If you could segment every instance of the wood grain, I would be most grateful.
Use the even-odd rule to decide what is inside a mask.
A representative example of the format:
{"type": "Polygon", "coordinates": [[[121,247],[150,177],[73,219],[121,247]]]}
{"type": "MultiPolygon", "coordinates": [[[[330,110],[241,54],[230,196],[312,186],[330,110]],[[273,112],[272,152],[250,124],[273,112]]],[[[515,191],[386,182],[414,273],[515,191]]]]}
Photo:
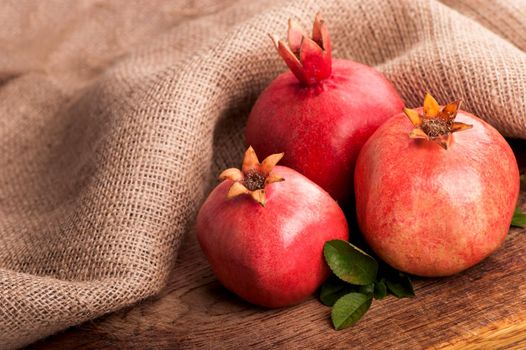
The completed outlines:
{"type": "MultiPolygon", "coordinates": [[[[374,303],[365,318],[352,328],[338,332],[331,329],[330,310],[313,298],[298,306],[277,310],[264,310],[245,303],[223,288],[215,279],[197,244],[194,233],[190,232],[186,238],[169,282],[160,296],[106,317],[73,328],[32,345],[30,349],[106,349],[115,348],[138,349],[226,349],[265,348],[375,349],[526,349],[526,229],[512,228],[502,248],[480,264],[456,276],[439,279],[415,279],[416,298],[398,300],[391,297],[374,303]]],[[[523,169],[526,149],[524,141],[513,146],[523,169]]],[[[521,194],[521,206],[526,209],[526,196],[524,188],[521,194]]]]}
{"type": "Polygon", "coordinates": [[[441,346],[440,345],[436,347],[437,349],[460,350],[476,350],[485,348],[490,349],[511,349],[524,350],[524,337],[526,333],[526,322],[524,317],[519,317],[516,322],[506,321],[508,322],[497,322],[488,326],[477,330],[477,336],[475,337],[469,336],[458,339],[454,339],[441,346]]]}

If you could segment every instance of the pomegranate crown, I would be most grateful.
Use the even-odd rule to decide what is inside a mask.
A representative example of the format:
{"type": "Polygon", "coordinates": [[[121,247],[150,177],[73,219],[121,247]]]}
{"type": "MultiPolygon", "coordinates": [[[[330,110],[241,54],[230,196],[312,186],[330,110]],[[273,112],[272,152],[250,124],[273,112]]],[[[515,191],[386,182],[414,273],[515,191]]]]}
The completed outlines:
{"type": "Polygon", "coordinates": [[[227,200],[242,195],[250,195],[250,197],[264,207],[266,199],[265,187],[270,184],[276,182],[285,181],[282,177],[271,172],[275,166],[281,159],[285,153],[273,154],[266,158],[260,163],[254,149],[250,146],[245,153],[241,170],[236,168],[230,168],[223,171],[219,176],[219,180],[230,180],[233,182],[227,194],[227,200]]]}
{"type": "Polygon", "coordinates": [[[465,130],[472,128],[472,125],[454,121],[461,104],[461,99],[447,104],[441,108],[437,101],[427,92],[424,99],[423,114],[414,109],[404,108],[404,112],[415,128],[410,132],[409,137],[413,139],[423,139],[435,142],[446,150],[450,147],[452,133],[465,130]]]}
{"type": "Polygon", "coordinates": [[[312,34],[312,38],[309,38],[305,30],[293,19],[289,19],[287,38],[288,43],[280,39],[275,35],[269,34],[278,52],[293,73],[301,83],[308,85],[315,85],[321,81],[330,77],[332,61],[331,52],[331,44],[328,29],[321,17],[320,13],[317,13],[314,20],[312,34]]]}

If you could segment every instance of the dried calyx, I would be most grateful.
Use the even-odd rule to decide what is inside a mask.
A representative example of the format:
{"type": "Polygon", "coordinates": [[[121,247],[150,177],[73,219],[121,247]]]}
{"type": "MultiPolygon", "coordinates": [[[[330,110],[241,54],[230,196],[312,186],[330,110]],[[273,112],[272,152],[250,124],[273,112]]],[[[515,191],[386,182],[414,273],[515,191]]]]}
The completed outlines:
{"type": "Polygon", "coordinates": [[[410,132],[409,137],[415,139],[425,139],[435,142],[445,149],[449,147],[451,140],[451,134],[454,132],[470,129],[472,125],[454,121],[460,106],[461,102],[460,100],[446,104],[442,109],[437,102],[428,92],[424,99],[423,110],[422,114],[413,109],[404,108],[404,112],[415,128],[410,132]]]}
{"type": "Polygon", "coordinates": [[[300,82],[309,85],[315,85],[331,76],[331,46],[329,34],[326,26],[319,13],[315,17],[313,26],[312,37],[311,39],[306,32],[296,21],[289,19],[289,23],[287,39],[288,43],[280,39],[275,35],[269,34],[275,45],[280,55],[284,60],[290,69],[300,82]]]}
{"type": "Polygon", "coordinates": [[[265,193],[265,187],[270,184],[275,182],[284,181],[282,177],[272,173],[272,170],[285,153],[273,154],[266,158],[260,163],[253,148],[249,147],[245,153],[241,170],[234,168],[230,168],[223,171],[219,176],[220,181],[229,180],[233,181],[226,198],[230,199],[242,195],[250,195],[255,201],[264,206],[266,198],[265,193]]]}

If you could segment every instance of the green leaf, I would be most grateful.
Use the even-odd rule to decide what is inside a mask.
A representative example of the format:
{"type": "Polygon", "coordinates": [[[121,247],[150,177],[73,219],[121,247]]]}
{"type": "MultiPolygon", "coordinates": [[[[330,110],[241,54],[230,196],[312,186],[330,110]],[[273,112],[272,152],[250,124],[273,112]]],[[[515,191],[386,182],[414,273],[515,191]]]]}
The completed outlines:
{"type": "Polygon", "coordinates": [[[374,283],[371,283],[371,284],[364,286],[360,286],[358,290],[358,292],[363,293],[361,294],[373,295],[374,293],[374,283]]]}
{"type": "Polygon", "coordinates": [[[337,331],[348,327],[358,322],[367,311],[371,305],[373,296],[354,292],[346,295],[337,300],[332,309],[331,316],[333,325],[337,331]]]}
{"type": "Polygon", "coordinates": [[[385,283],[385,279],[382,278],[382,279],[374,284],[374,298],[378,300],[380,300],[386,297],[387,295],[387,288],[385,283]]]}
{"type": "Polygon", "coordinates": [[[413,287],[411,282],[408,276],[400,272],[388,275],[385,282],[387,288],[392,294],[398,298],[412,297],[415,295],[413,287]]]}
{"type": "Polygon", "coordinates": [[[378,264],[376,260],[363,251],[348,242],[341,240],[332,240],[325,243],[324,248],[324,255],[327,263],[335,275],[346,282],[356,285],[369,285],[375,281],[378,269],[378,264]]]}
{"type": "Polygon", "coordinates": [[[339,279],[332,274],[327,281],[323,284],[320,290],[320,300],[324,305],[329,306],[333,306],[336,301],[343,296],[351,292],[356,291],[356,287],[350,285],[339,279]]]}
{"type": "Polygon", "coordinates": [[[524,228],[526,228],[526,214],[522,212],[520,208],[518,206],[515,210],[512,220],[511,225],[512,226],[524,228]]]}
{"type": "Polygon", "coordinates": [[[521,189],[524,188],[526,188],[526,174],[522,174],[521,176],[520,174],[520,185],[521,189]]]}

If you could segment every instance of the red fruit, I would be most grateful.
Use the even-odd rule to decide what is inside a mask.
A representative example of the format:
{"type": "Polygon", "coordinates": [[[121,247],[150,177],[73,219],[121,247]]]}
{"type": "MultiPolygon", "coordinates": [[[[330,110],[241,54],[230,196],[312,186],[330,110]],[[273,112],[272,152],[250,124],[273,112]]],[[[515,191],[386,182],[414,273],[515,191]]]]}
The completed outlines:
{"type": "Polygon", "coordinates": [[[246,132],[246,143],[252,145],[258,153],[265,156],[282,151],[286,152],[282,163],[300,172],[329,192],[340,203],[349,203],[353,190],[352,182],[355,163],[359,150],[373,132],[387,119],[397,113],[402,111],[403,103],[392,84],[379,72],[372,68],[349,60],[336,60],[331,64],[331,45],[328,30],[318,14],[314,22],[312,38],[311,40],[294,21],[289,21],[288,44],[272,37],[279,53],[291,70],[280,75],[266,88],[256,102],[249,117],[246,132]]]}
{"type": "Polygon", "coordinates": [[[223,285],[247,301],[266,307],[280,307],[298,303],[314,292],[328,276],[329,271],[323,259],[323,248],[325,241],[333,239],[348,239],[348,228],[343,212],[328,193],[299,173],[289,168],[275,165],[284,154],[272,154],[260,164],[253,149],[249,148],[245,155],[242,170],[226,169],[219,177],[225,180],[213,190],[201,208],[197,218],[197,238],[216,276],[223,285]]]}
{"type": "Polygon", "coordinates": [[[519,193],[519,173],[514,154],[505,140],[493,127],[472,114],[459,110],[460,101],[451,103],[441,108],[431,96],[427,94],[423,109],[413,110],[408,109],[388,121],[375,132],[363,148],[357,162],[355,177],[356,208],[360,227],[366,239],[375,252],[389,264],[400,270],[420,276],[445,276],[459,272],[476,264],[496,250],[504,240],[509,228],[519,193]]]}

